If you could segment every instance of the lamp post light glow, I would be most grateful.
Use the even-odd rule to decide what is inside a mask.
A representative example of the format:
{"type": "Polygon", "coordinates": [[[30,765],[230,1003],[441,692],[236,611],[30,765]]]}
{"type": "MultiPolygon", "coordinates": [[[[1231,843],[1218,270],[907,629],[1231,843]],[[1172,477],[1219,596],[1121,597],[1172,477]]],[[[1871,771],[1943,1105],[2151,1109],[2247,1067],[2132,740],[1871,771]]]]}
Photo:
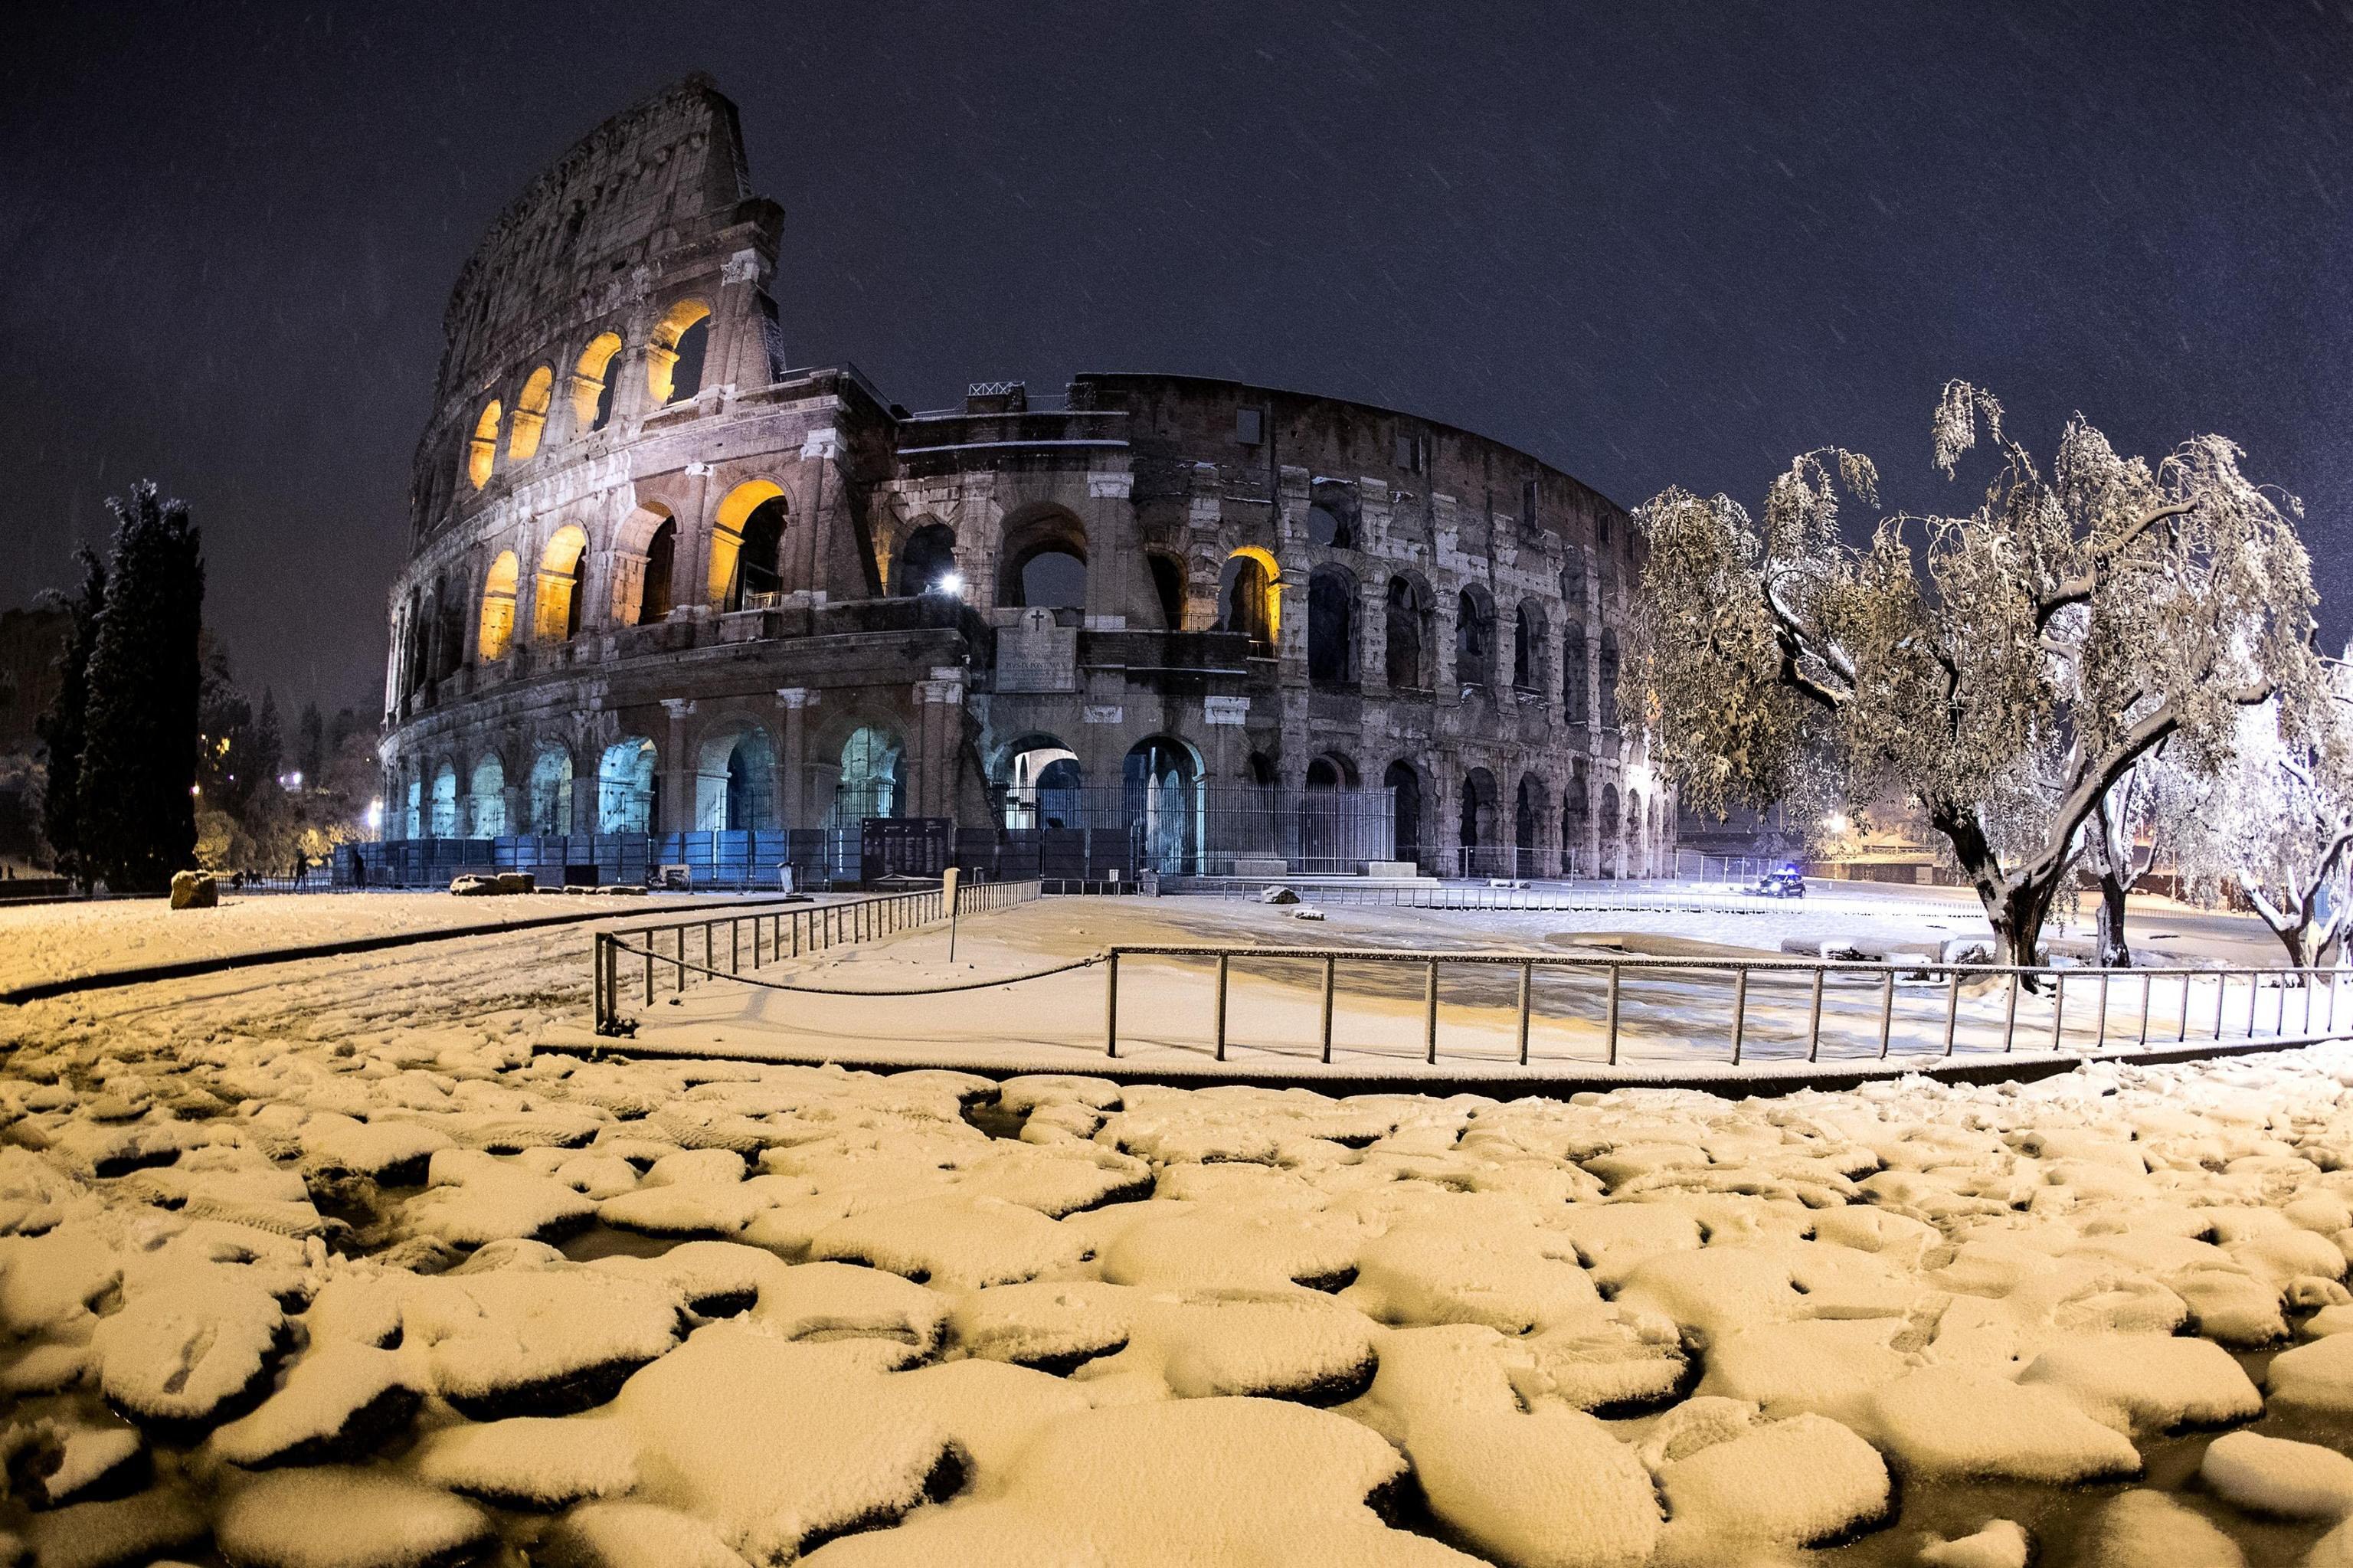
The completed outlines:
{"type": "Polygon", "coordinates": [[[934,591],[949,597],[961,598],[965,586],[965,579],[960,572],[949,571],[936,579],[933,586],[934,591]]]}

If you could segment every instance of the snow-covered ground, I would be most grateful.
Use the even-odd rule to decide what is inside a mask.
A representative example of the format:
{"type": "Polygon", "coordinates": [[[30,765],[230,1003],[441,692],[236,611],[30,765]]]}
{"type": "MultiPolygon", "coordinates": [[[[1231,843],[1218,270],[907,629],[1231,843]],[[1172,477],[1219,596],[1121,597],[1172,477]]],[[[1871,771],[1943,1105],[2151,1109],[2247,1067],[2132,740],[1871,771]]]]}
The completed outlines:
{"type": "MultiPolygon", "coordinates": [[[[1198,944],[1697,959],[1783,958],[1785,947],[1819,954],[1826,947],[1933,957],[1983,938],[1983,918],[1959,896],[1908,888],[1900,894],[1845,891],[1788,902],[1674,895],[1646,908],[1472,912],[1338,905],[1302,920],[1293,907],[1197,898],[1050,900],[963,922],[951,965],[946,932],[934,927],[762,966],[761,980],[823,991],[888,992],[1028,974],[1121,945],[1198,944]]],[[[729,1052],[768,1059],[1090,1072],[1105,1060],[1106,975],[1102,966],[944,997],[818,994],[692,979],[682,995],[658,963],[649,1005],[642,959],[624,959],[622,1004],[643,1051],[729,1052]]],[[[2200,979],[2183,994],[2183,964],[2269,965],[2268,938],[2253,919],[2208,916],[2152,901],[2134,912],[2150,979],[2080,980],[2068,990],[2060,1049],[2088,1051],[2213,1037],[2243,1033],[2251,1012],[2262,1033],[2304,1033],[2327,1020],[2327,993],[2200,979]]],[[[1735,983],[1729,971],[1665,966],[1620,971],[1617,1063],[1636,1070],[1729,1065],[1735,983]]],[[[1229,965],[1226,1032],[1230,1066],[1318,1075],[1324,968],[1317,959],[1235,959],[1229,965]]],[[[1122,962],[1117,1009],[1121,1059],[1134,1065],[1204,1067],[1216,1062],[1215,968],[1209,959],[1131,957],[1122,962]]],[[[1416,1070],[1426,1056],[1426,968],[1415,963],[1341,962],[1335,970],[1334,1074],[1416,1070]]],[[[1943,1054],[1950,1000],[1942,979],[1904,980],[1887,999],[1876,973],[1837,975],[1824,986],[1820,1059],[1850,1063],[1879,1056],[1883,1005],[1891,1056],[1943,1054]]],[[[1537,1075],[1599,1069],[1609,1062],[1608,970],[1593,963],[1533,970],[1528,1071],[1537,1075]]],[[[1518,1057],[1517,966],[1441,965],[1438,1029],[1440,1063],[1482,1074],[1511,1067],[1518,1057]]],[[[1952,1014],[1955,1054],[2052,1049],[2053,999],[1993,986],[1971,987],[1952,1014]]],[[[1811,973],[1757,970],[1746,994],[1744,1062],[1802,1062],[1811,1043],[1811,973]]],[[[2341,1008],[2353,1020],[2353,986],[2341,1008]]]]}
{"type": "Polygon", "coordinates": [[[2353,1052],[2337,1045],[2168,1068],[2104,1062],[2021,1087],[1903,1082],[1756,1101],[1643,1088],[1561,1101],[1120,1087],[1071,1075],[996,1084],[939,1070],[873,1075],[777,1064],[605,1059],[542,1048],[583,1040],[587,935],[558,927],[89,994],[0,1012],[0,1528],[45,1564],[211,1560],[275,1565],[500,1561],[672,1563],[1721,1564],[2157,1564],[2353,1563],[2353,1052]]]}

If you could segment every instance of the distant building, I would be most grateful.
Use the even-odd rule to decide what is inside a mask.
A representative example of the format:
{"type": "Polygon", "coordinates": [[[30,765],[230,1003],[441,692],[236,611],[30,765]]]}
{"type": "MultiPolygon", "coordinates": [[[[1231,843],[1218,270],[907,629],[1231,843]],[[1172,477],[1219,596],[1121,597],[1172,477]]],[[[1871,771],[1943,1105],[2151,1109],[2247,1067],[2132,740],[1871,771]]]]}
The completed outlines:
{"type": "Polygon", "coordinates": [[[976,382],[960,408],[915,414],[890,401],[853,367],[788,369],[777,291],[785,213],[753,192],[733,104],[696,76],[606,122],[543,174],[491,228],[451,292],[436,401],[415,468],[413,554],[393,589],[385,741],[388,839],[786,831],[841,867],[866,821],[912,817],[1044,853],[1082,835],[1089,865],[1136,871],[1355,870],[1403,861],[1460,874],[1645,874],[1671,863],[1675,810],[1616,715],[1620,652],[1641,547],[1622,509],[1576,479],[1497,440],[1388,408],[1198,376],[1083,373],[1051,407],[1017,382],[976,382]]]}

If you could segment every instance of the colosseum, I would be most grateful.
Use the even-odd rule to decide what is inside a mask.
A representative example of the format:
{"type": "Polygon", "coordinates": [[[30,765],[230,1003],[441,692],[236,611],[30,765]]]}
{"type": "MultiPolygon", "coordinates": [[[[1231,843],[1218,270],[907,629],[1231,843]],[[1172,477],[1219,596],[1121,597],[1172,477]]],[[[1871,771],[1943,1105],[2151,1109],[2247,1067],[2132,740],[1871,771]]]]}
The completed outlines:
{"type": "Polygon", "coordinates": [[[1674,806],[1617,719],[1618,653],[1641,546],[1620,507],[1529,454],[1440,422],[1363,404],[1182,375],[1081,373],[1054,402],[1013,381],[973,382],[962,408],[911,413],[850,366],[791,369],[776,273],[786,215],[752,191],[736,109],[706,78],[690,77],[598,126],[505,209],[452,290],[435,401],[415,467],[413,553],[390,596],[385,874],[428,875],[470,860],[633,877],[656,862],[725,883],[792,863],[805,878],[842,881],[955,862],[987,874],[1133,880],[1143,874],[1649,875],[1672,855],[1674,806]]]}

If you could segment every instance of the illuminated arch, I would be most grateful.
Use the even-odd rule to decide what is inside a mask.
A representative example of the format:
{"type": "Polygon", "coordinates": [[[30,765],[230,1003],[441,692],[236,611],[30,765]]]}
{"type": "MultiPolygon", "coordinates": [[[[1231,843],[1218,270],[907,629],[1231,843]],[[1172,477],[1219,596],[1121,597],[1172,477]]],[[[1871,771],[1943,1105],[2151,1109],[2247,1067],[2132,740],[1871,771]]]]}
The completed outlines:
{"type": "Polygon", "coordinates": [[[1279,639],[1281,619],[1280,568],[1271,552],[1256,546],[1243,546],[1233,551],[1221,569],[1219,600],[1219,627],[1249,637],[1253,656],[1272,657],[1279,639]]]}
{"type": "Polygon", "coordinates": [[[610,555],[612,564],[608,613],[613,625],[649,624],[666,620],[677,603],[675,568],[680,529],[669,508],[659,503],[644,503],[636,507],[614,533],[610,555]]]}
{"type": "Polygon", "coordinates": [[[470,776],[467,796],[468,838],[492,839],[504,836],[508,831],[504,797],[505,779],[504,766],[495,753],[486,754],[477,761],[470,776]]]}
{"type": "Polygon", "coordinates": [[[496,556],[486,577],[478,626],[478,658],[485,662],[503,658],[511,649],[514,632],[520,563],[514,550],[505,550],[496,556]]]}
{"type": "Polygon", "coordinates": [[[560,642],[578,634],[583,603],[581,589],[585,568],[587,536],[581,525],[575,524],[562,526],[549,541],[539,562],[535,587],[533,640],[542,642],[560,642]]]}
{"type": "Polygon", "coordinates": [[[710,307],[702,300],[687,299],[673,303],[655,328],[647,349],[648,389],[650,402],[656,408],[693,396],[702,381],[702,344],[707,341],[710,307]]]}
{"type": "Polygon", "coordinates": [[[757,479],[738,485],[721,502],[712,524],[707,582],[709,600],[714,609],[744,609],[744,592],[774,592],[779,586],[779,547],[787,514],[782,488],[772,482],[757,479]],[[746,581],[748,576],[765,580],[746,581]]]}
{"type": "Polygon", "coordinates": [[[623,345],[618,334],[607,330],[592,339],[576,361],[570,386],[577,430],[586,434],[604,429],[609,421],[613,405],[614,385],[608,374],[611,363],[623,345]]]}
{"type": "Polygon", "coordinates": [[[543,835],[566,834],[572,831],[572,791],[574,770],[571,754],[560,743],[551,740],[542,743],[533,763],[528,788],[529,832],[543,835]]]}
{"type": "Polygon", "coordinates": [[[777,766],[776,747],[766,730],[749,723],[733,726],[706,738],[697,754],[694,823],[696,831],[765,830],[775,827],[775,786],[777,766]]]}
{"type": "Polygon", "coordinates": [[[542,365],[532,372],[519,395],[509,438],[508,454],[511,462],[521,462],[534,456],[542,440],[553,389],[553,368],[542,365]]]}
{"type": "Polygon", "coordinates": [[[479,418],[469,448],[467,474],[473,487],[479,491],[486,485],[492,473],[503,408],[499,400],[492,399],[487,405],[479,418]]]}
{"type": "Polygon", "coordinates": [[[650,832],[658,812],[657,750],[651,739],[632,737],[616,743],[605,750],[598,767],[598,832],[606,833],[641,833],[650,832]]]}

